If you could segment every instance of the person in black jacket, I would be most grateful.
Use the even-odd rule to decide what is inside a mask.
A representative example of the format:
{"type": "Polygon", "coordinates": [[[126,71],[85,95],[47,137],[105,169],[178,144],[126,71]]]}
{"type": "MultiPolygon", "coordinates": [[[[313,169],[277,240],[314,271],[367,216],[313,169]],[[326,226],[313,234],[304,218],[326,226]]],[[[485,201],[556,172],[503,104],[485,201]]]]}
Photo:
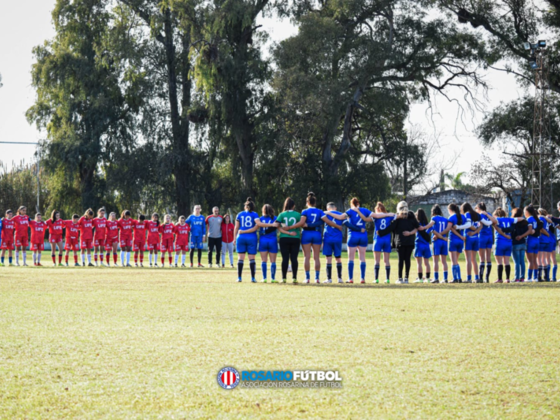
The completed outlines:
{"type": "Polygon", "coordinates": [[[429,242],[429,235],[421,230],[419,230],[420,226],[413,212],[409,211],[407,203],[403,201],[397,205],[397,216],[387,228],[378,231],[378,235],[384,236],[392,232],[392,247],[397,249],[398,256],[398,260],[399,279],[396,283],[403,284],[408,284],[408,278],[410,273],[411,259],[412,253],[414,249],[415,239],[415,234],[419,231],[426,236],[429,242]],[[403,278],[403,268],[405,268],[405,275],[403,278]]]}
{"type": "MultiPolygon", "coordinates": [[[[526,237],[533,234],[533,227],[525,220],[514,224],[511,235],[512,241],[512,254],[515,264],[515,282],[524,282],[525,280],[526,267],[525,262],[525,255],[527,247],[526,237]]],[[[511,213],[511,217],[514,218],[523,217],[523,212],[521,208],[514,208],[511,213]]]]}

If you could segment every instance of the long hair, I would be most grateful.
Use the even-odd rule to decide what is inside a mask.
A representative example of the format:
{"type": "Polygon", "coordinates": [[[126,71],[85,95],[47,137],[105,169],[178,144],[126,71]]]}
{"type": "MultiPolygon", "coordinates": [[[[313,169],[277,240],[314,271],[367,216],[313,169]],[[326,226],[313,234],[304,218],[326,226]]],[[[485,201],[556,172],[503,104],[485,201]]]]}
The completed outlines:
{"type": "Polygon", "coordinates": [[[275,212],[273,207],[269,204],[265,204],[262,208],[262,214],[265,215],[271,219],[274,219],[275,212]]]}
{"type": "Polygon", "coordinates": [[[532,204],[530,204],[524,208],[524,212],[529,214],[531,216],[538,220],[538,214],[536,210],[532,204]]]}
{"type": "Polygon", "coordinates": [[[153,213],[152,216],[152,222],[154,217],[158,218],[156,220],[157,227],[158,226],[160,225],[159,215],[156,211],[156,213],[153,213]]]}
{"type": "Polygon", "coordinates": [[[85,211],[84,215],[85,217],[89,217],[88,216],[92,218],[94,215],[93,209],[89,208],[85,211]]]}
{"type": "Polygon", "coordinates": [[[434,216],[443,216],[442,210],[441,209],[439,205],[440,204],[434,204],[431,210],[431,215],[434,216]]]}
{"type": "Polygon", "coordinates": [[[470,203],[466,202],[462,205],[461,209],[463,214],[469,214],[470,218],[473,222],[477,222],[481,219],[480,215],[476,212],[475,212],[470,203]]]}
{"type": "Polygon", "coordinates": [[[308,192],[308,194],[306,200],[309,205],[315,207],[316,205],[316,197],[314,193],[312,192],[308,192]]]}
{"type": "Polygon", "coordinates": [[[543,208],[539,208],[538,211],[539,215],[544,216],[548,216],[548,212],[543,208]]]}
{"type": "Polygon", "coordinates": [[[126,215],[127,216],[131,216],[131,212],[128,210],[123,210],[121,214],[121,218],[124,219],[126,215]]]}
{"type": "Polygon", "coordinates": [[[379,201],[376,205],[375,210],[378,213],[387,213],[386,207],[385,207],[383,203],[379,201]]]}
{"type": "Polygon", "coordinates": [[[499,207],[497,208],[496,208],[493,214],[495,217],[499,217],[502,218],[507,216],[506,212],[500,207],[499,207]]]}
{"type": "Polygon", "coordinates": [[[485,203],[483,202],[479,202],[476,206],[476,208],[482,211],[487,211],[487,208],[485,203]]]}
{"type": "Polygon", "coordinates": [[[428,223],[427,215],[426,215],[425,211],[421,208],[419,208],[416,213],[416,217],[419,223],[423,226],[427,225],[428,223]]]}
{"type": "Polygon", "coordinates": [[[523,217],[522,209],[520,208],[514,208],[512,211],[512,217],[523,217]]]}
{"type": "Polygon", "coordinates": [[[350,202],[350,204],[354,207],[360,207],[360,203],[358,199],[359,198],[353,197],[350,202]]]}
{"type": "Polygon", "coordinates": [[[27,206],[20,206],[17,211],[17,215],[21,215],[21,211],[28,209],[25,207],[27,206]]]}
{"type": "Polygon", "coordinates": [[[223,217],[222,221],[222,225],[228,224],[231,223],[231,217],[229,213],[226,213],[223,217]],[[226,222],[226,219],[229,219],[229,222],[226,222]]]}
{"type": "Polygon", "coordinates": [[[450,203],[448,206],[449,213],[454,213],[457,217],[457,222],[458,224],[462,224],[462,216],[459,208],[457,204],[454,203],[450,203]]]}
{"type": "Polygon", "coordinates": [[[252,198],[250,197],[248,197],[244,205],[245,210],[247,211],[254,212],[255,208],[255,203],[254,203],[252,198]]]}
{"type": "Polygon", "coordinates": [[[403,201],[402,201],[397,204],[397,218],[400,219],[407,219],[409,216],[409,211],[407,202],[403,201]]]}
{"type": "Polygon", "coordinates": [[[50,218],[51,222],[55,222],[56,218],[56,214],[60,214],[60,212],[56,209],[52,211],[51,216],[50,218]]]}
{"type": "Polygon", "coordinates": [[[295,206],[295,204],[294,200],[290,197],[287,197],[284,203],[283,211],[287,211],[294,210],[295,206]]]}

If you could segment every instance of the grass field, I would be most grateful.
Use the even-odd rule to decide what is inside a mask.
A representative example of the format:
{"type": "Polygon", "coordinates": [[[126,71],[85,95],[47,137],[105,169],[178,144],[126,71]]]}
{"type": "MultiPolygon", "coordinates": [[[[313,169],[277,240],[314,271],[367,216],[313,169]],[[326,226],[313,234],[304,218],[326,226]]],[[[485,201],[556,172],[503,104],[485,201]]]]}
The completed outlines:
{"type": "MultiPolygon", "coordinates": [[[[560,414],[560,284],[482,285],[371,285],[373,265],[369,260],[367,285],[276,285],[266,284],[236,283],[236,271],[229,269],[182,269],[0,268],[0,418],[58,418],[297,418],[559,418],[560,414]],[[245,370],[337,369],[343,378],[343,389],[247,389],[223,390],[216,384],[217,371],[226,365],[245,370]]],[[[51,265],[45,254],[44,264],[51,265]]]]}

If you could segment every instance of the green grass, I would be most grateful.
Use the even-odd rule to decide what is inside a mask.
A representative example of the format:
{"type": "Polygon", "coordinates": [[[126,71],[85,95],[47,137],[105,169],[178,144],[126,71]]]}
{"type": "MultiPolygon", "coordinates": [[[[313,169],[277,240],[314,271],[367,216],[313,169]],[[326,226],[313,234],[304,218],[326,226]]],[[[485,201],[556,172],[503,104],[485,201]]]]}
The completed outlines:
{"type": "Polygon", "coordinates": [[[368,285],[278,285],[264,284],[236,283],[235,270],[49,268],[50,262],[45,254],[45,268],[0,268],[0,418],[139,418],[458,418],[558,418],[560,414],[560,336],[559,332],[560,290],[559,284],[447,285],[372,285],[372,263],[368,267],[368,285]],[[216,373],[225,365],[245,370],[338,369],[343,377],[343,389],[222,390],[216,383],[216,373]]]}

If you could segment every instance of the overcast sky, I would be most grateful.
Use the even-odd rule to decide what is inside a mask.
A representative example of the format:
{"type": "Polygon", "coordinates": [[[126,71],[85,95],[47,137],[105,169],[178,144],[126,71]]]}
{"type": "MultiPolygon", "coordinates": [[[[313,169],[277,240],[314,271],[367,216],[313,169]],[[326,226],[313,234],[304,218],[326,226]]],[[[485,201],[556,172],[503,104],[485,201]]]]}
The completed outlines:
{"type": "MultiPolygon", "coordinates": [[[[50,15],[56,0],[20,0],[3,2],[0,17],[0,72],[3,77],[3,86],[0,90],[0,141],[27,142],[36,142],[43,135],[26,122],[25,111],[33,104],[35,93],[31,86],[30,71],[33,61],[32,48],[55,35],[50,15]]],[[[451,172],[468,171],[484,151],[473,132],[477,124],[482,121],[485,112],[478,112],[473,115],[465,115],[465,124],[457,120],[458,105],[439,97],[433,114],[428,112],[426,103],[415,105],[409,119],[410,124],[419,125],[428,136],[439,132],[442,149],[431,158],[441,160],[451,155],[460,155],[451,172]]],[[[523,95],[523,90],[518,88],[513,77],[501,72],[490,72],[484,77],[491,87],[487,100],[480,94],[479,99],[485,103],[486,113],[502,102],[506,102],[523,95]]],[[[14,162],[30,162],[33,158],[34,146],[0,144],[0,160],[9,166],[14,162]]],[[[275,42],[293,34],[295,30],[289,22],[266,18],[262,22],[275,42]]],[[[495,159],[500,158],[501,153],[494,151],[490,155],[495,159]]],[[[456,97],[461,99],[461,94],[457,93],[456,97]]]]}

